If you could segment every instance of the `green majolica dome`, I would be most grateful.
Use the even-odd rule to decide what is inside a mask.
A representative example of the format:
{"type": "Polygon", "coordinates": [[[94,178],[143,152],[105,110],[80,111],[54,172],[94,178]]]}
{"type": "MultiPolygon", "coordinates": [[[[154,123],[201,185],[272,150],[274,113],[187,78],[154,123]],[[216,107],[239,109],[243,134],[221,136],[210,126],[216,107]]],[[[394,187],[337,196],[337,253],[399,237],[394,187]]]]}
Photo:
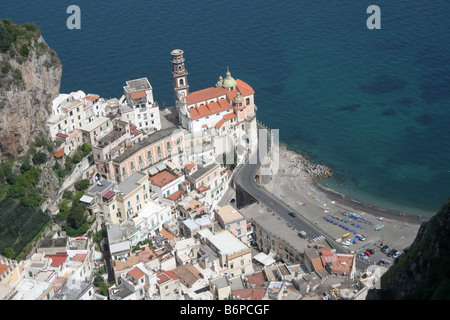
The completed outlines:
{"type": "Polygon", "coordinates": [[[223,82],[222,86],[226,88],[234,87],[236,86],[236,82],[234,78],[232,76],[231,78],[231,73],[227,69],[226,77],[223,81],[223,82]]]}
{"type": "Polygon", "coordinates": [[[221,87],[223,84],[223,79],[221,75],[219,78],[219,79],[216,84],[216,87],[221,87]]]}
{"type": "Polygon", "coordinates": [[[238,91],[234,99],[232,100],[236,103],[243,103],[243,98],[240,93],[239,91],[238,91]]]}

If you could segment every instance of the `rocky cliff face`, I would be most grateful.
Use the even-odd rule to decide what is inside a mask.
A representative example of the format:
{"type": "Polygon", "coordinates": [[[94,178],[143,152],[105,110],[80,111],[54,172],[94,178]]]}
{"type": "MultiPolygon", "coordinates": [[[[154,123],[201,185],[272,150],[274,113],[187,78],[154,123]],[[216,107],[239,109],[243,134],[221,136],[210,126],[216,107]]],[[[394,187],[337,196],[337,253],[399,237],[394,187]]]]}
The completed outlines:
{"type": "Polygon", "coordinates": [[[52,101],[59,93],[62,70],[62,65],[55,52],[48,47],[43,38],[40,36],[36,39],[32,39],[28,46],[29,53],[25,58],[13,44],[7,52],[0,52],[0,60],[2,67],[0,75],[0,158],[11,156],[15,158],[25,153],[32,142],[39,132],[44,132],[46,137],[49,138],[46,126],[46,120],[51,110],[52,101]]]}
{"type": "Polygon", "coordinates": [[[425,300],[432,299],[450,299],[450,199],[443,206],[439,212],[426,223],[423,223],[413,243],[405,253],[404,257],[388,270],[381,278],[381,290],[371,290],[368,295],[367,299],[388,299],[392,300],[403,299],[425,300]]]}

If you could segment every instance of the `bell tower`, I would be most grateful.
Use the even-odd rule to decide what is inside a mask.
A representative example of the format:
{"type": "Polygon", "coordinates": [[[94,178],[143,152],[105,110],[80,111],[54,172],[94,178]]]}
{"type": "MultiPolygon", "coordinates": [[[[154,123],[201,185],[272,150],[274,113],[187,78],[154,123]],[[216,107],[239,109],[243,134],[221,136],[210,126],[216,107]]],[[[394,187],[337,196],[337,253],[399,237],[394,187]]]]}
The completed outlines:
{"type": "Polygon", "coordinates": [[[172,70],[174,91],[174,95],[175,105],[183,97],[189,95],[189,86],[187,81],[187,77],[188,73],[186,69],[184,64],[185,60],[183,56],[184,51],[180,49],[176,49],[171,52],[172,58],[173,69],[172,70]]]}

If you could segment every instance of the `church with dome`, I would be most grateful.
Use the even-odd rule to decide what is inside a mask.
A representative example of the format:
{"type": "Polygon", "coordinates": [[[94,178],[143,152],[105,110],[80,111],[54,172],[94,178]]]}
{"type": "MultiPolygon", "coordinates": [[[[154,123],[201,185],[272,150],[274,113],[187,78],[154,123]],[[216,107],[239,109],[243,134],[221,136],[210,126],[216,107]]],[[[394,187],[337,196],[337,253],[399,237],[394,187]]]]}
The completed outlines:
{"type": "Polygon", "coordinates": [[[234,79],[228,67],[225,77],[219,76],[218,80],[214,86],[196,91],[190,93],[187,77],[188,73],[184,64],[183,50],[177,49],[172,52],[174,99],[180,125],[195,137],[200,137],[214,148],[214,154],[219,155],[236,150],[241,159],[245,153],[255,149],[257,141],[256,127],[256,106],[254,100],[254,91],[252,87],[241,79],[234,79]]]}

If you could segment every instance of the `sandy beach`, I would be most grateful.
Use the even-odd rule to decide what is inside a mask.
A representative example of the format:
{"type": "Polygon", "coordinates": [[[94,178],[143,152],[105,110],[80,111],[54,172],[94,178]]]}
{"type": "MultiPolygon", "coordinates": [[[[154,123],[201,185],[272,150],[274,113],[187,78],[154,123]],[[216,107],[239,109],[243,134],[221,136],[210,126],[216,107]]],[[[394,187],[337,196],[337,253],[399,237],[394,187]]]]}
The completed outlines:
{"type": "Polygon", "coordinates": [[[303,218],[315,225],[327,235],[335,239],[340,238],[344,235],[350,233],[349,239],[356,235],[343,228],[344,226],[358,234],[363,234],[367,240],[354,245],[348,250],[357,251],[369,244],[384,243],[401,250],[407,248],[415,239],[421,223],[427,219],[412,215],[400,216],[400,212],[372,206],[345,196],[333,190],[327,189],[320,185],[307,168],[310,164],[302,155],[288,149],[284,146],[280,146],[280,155],[279,170],[264,187],[299,214],[303,218]]]}

